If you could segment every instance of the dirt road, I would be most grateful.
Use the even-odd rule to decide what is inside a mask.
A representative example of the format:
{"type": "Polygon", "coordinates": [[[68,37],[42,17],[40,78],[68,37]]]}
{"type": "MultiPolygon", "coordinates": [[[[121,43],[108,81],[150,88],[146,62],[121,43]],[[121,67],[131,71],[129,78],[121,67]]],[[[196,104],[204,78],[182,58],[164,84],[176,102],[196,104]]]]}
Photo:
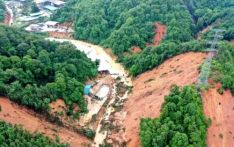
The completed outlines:
{"type": "Polygon", "coordinates": [[[124,110],[128,113],[124,121],[124,126],[126,129],[125,133],[129,140],[128,147],[140,147],[139,132],[139,125],[141,117],[147,117],[154,118],[159,116],[162,103],[164,102],[164,96],[168,94],[170,90],[170,87],[174,84],[181,86],[188,85],[196,82],[198,75],[198,68],[203,62],[207,55],[208,54],[202,53],[197,53],[189,52],[191,53],[186,53],[172,58],[166,61],[158,67],[139,76],[133,81],[133,88],[132,92],[124,106],[124,110]]]}
{"type": "Polygon", "coordinates": [[[222,85],[220,84],[215,84],[214,88],[210,88],[207,92],[202,93],[203,99],[203,104],[204,112],[208,118],[211,118],[212,122],[211,126],[208,129],[207,143],[208,147],[234,147],[234,98],[231,93],[230,91],[224,91],[223,95],[220,95],[217,91],[217,89],[222,85]]]}
{"type": "Polygon", "coordinates": [[[75,147],[85,145],[87,145],[91,143],[91,141],[84,137],[63,127],[59,127],[44,120],[36,116],[35,113],[27,109],[12,102],[8,99],[6,98],[0,97],[0,107],[1,105],[0,119],[12,124],[15,124],[22,125],[24,129],[28,130],[32,133],[37,132],[39,132],[51,138],[55,139],[56,135],[60,137],[62,142],[69,143],[71,147],[75,147]]]}

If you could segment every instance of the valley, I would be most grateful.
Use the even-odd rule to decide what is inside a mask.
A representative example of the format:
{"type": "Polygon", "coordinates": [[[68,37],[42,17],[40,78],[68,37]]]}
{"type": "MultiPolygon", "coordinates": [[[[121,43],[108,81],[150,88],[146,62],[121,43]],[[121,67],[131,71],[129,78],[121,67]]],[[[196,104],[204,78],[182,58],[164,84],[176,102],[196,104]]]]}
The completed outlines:
{"type": "MultiPolygon", "coordinates": [[[[184,147],[191,146],[206,147],[228,147],[234,144],[234,127],[232,127],[234,111],[234,62],[233,29],[234,23],[232,17],[233,12],[232,1],[225,2],[218,0],[214,3],[207,1],[182,0],[178,1],[166,0],[153,1],[149,0],[124,1],[116,0],[111,1],[97,0],[48,0],[40,1],[36,0],[16,1],[0,0],[0,19],[2,10],[3,19],[0,25],[0,120],[14,128],[20,127],[31,135],[33,142],[37,134],[48,138],[48,146],[54,146],[89,147],[144,147],[163,146],[184,147]],[[206,83],[200,83],[201,75],[208,70],[205,77],[206,83]],[[218,30],[222,30],[222,34],[213,34],[218,30]]],[[[18,141],[11,138],[12,144],[18,141]]],[[[7,140],[6,134],[3,139],[7,140]]],[[[0,130],[0,140],[2,135],[0,130]]]]}

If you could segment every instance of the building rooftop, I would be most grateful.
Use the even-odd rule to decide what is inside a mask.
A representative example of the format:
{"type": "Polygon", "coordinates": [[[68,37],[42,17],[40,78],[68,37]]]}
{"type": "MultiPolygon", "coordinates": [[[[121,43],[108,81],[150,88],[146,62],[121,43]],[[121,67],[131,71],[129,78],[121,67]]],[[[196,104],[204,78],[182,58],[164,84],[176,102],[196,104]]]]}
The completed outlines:
{"type": "Polygon", "coordinates": [[[44,12],[40,11],[41,12],[32,13],[29,15],[33,17],[34,16],[38,16],[44,14],[44,12]]]}
{"type": "Polygon", "coordinates": [[[49,21],[45,22],[45,25],[50,26],[54,26],[58,24],[58,22],[54,21],[49,21]]]}
{"type": "Polygon", "coordinates": [[[50,2],[56,5],[61,6],[59,5],[64,5],[66,3],[64,1],[56,0],[49,0],[50,2]]]}
{"type": "Polygon", "coordinates": [[[66,2],[59,0],[36,0],[34,1],[38,4],[48,2],[52,3],[58,6],[66,4],[64,3],[66,2]]]}
{"type": "Polygon", "coordinates": [[[36,17],[26,16],[22,16],[24,17],[20,17],[20,21],[32,21],[37,19],[41,17],[36,17]]]}
{"type": "Polygon", "coordinates": [[[48,5],[44,6],[45,9],[49,9],[47,10],[53,11],[57,10],[57,8],[53,6],[48,5]]]}

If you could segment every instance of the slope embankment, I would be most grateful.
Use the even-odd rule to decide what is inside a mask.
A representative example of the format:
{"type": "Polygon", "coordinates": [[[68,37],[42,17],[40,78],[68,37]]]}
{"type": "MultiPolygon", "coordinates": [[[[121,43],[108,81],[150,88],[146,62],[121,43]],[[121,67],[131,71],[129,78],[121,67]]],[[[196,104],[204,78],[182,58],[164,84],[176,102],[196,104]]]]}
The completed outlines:
{"type": "Polygon", "coordinates": [[[6,98],[0,97],[0,104],[1,108],[0,115],[0,119],[5,121],[11,124],[15,124],[20,125],[25,129],[32,133],[37,132],[42,133],[42,134],[51,138],[55,140],[56,136],[60,137],[61,141],[62,142],[70,144],[71,147],[75,147],[84,145],[88,145],[91,141],[81,135],[67,129],[50,123],[39,117],[34,112],[27,109],[12,102],[8,99],[6,98]]]}
{"type": "Polygon", "coordinates": [[[127,115],[125,119],[123,124],[125,128],[125,134],[128,140],[128,147],[136,147],[140,146],[139,133],[139,124],[141,118],[154,118],[159,116],[162,103],[164,102],[164,96],[168,94],[172,85],[177,84],[175,85],[182,86],[189,85],[195,83],[197,80],[199,72],[198,69],[199,67],[207,56],[207,54],[203,53],[198,53],[191,52],[183,54],[174,57],[166,61],[158,67],[139,76],[133,81],[133,88],[132,92],[124,106],[124,111],[126,111],[127,115]]]}
{"type": "Polygon", "coordinates": [[[221,84],[214,84],[214,87],[209,89],[208,91],[203,92],[202,96],[203,98],[203,103],[204,113],[205,113],[207,117],[211,119],[211,125],[208,129],[207,139],[207,143],[208,147],[234,147],[234,116],[234,98],[231,93],[230,91],[224,91],[222,95],[217,92],[219,91],[217,91],[221,86],[221,84]]]}

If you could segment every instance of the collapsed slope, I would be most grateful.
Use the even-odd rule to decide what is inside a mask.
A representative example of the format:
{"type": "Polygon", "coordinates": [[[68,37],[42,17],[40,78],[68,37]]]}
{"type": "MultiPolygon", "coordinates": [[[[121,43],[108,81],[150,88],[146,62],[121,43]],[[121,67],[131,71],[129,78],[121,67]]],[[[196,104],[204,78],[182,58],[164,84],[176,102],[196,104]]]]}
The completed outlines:
{"type": "Polygon", "coordinates": [[[87,104],[83,97],[83,90],[85,81],[95,77],[97,73],[97,65],[88,58],[84,53],[79,51],[73,45],[66,43],[61,43],[51,42],[38,35],[29,33],[9,27],[0,26],[0,95],[5,96],[22,105],[25,105],[35,110],[42,112],[49,111],[49,104],[59,98],[62,98],[69,107],[68,114],[72,114],[76,103],[79,107],[79,113],[83,112],[87,112],[87,104]]]}
{"type": "Polygon", "coordinates": [[[140,146],[139,137],[139,124],[141,118],[154,118],[159,116],[162,103],[164,102],[164,96],[168,94],[170,90],[171,86],[175,84],[179,86],[189,85],[194,83],[197,81],[198,73],[198,68],[203,62],[206,57],[206,53],[199,53],[189,52],[172,58],[166,61],[161,65],[157,68],[156,68],[137,77],[133,82],[133,88],[132,93],[129,97],[128,101],[124,104],[124,109],[127,113],[127,116],[124,121],[124,126],[126,129],[126,135],[129,141],[128,146],[131,147],[135,147],[140,146]]]}
{"type": "MultiPolygon", "coordinates": [[[[194,40],[199,32],[208,26],[217,23],[216,28],[225,28],[227,31],[224,36],[224,40],[232,40],[234,37],[233,29],[234,23],[232,17],[234,13],[233,9],[234,1],[232,0],[227,1],[219,0],[176,0],[178,1],[170,0],[136,0],[132,1],[112,0],[69,0],[65,7],[57,11],[54,15],[53,19],[63,22],[65,21],[74,22],[74,37],[77,39],[86,40],[112,49],[114,53],[118,56],[119,61],[122,62],[132,75],[138,75],[146,71],[151,69],[166,59],[168,59],[163,56],[167,56],[171,57],[176,55],[173,51],[168,53],[167,49],[163,50],[159,53],[155,53],[155,50],[147,48],[147,43],[153,43],[154,23],[161,23],[167,26],[166,35],[161,44],[164,44],[163,48],[166,48],[165,46],[173,46],[194,40]],[[135,50],[131,51],[132,47],[137,47],[135,50]],[[160,55],[159,59],[156,57],[160,55]],[[135,54],[136,51],[139,54],[135,54]]],[[[156,49],[157,50],[161,50],[161,45],[156,49]]],[[[191,47],[186,49],[191,51],[191,47]]]]}
{"type": "Polygon", "coordinates": [[[75,147],[89,144],[91,141],[81,135],[71,131],[67,129],[50,123],[41,118],[34,112],[16,104],[12,103],[9,99],[1,97],[0,98],[0,107],[1,105],[0,119],[12,124],[22,125],[23,128],[32,133],[38,132],[53,139],[56,139],[56,136],[60,137],[61,141],[61,142],[68,143],[71,147],[75,147]]]}
{"type": "Polygon", "coordinates": [[[234,117],[233,119],[234,111],[234,98],[232,95],[230,90],[225,91],[222,95],[218,93],[218,90],[221,86],[221,84],[214,84],[214,87],[209,89],[208,91],[203,92],[202,96],[203,98],[203,106],[204,112],[207,117],[211,119],[211,125],[208,129],[207,141],[207,145],[210,147],[225,147],[234,145],[234,125],[233,127],[234,121],[234,117]]]}

